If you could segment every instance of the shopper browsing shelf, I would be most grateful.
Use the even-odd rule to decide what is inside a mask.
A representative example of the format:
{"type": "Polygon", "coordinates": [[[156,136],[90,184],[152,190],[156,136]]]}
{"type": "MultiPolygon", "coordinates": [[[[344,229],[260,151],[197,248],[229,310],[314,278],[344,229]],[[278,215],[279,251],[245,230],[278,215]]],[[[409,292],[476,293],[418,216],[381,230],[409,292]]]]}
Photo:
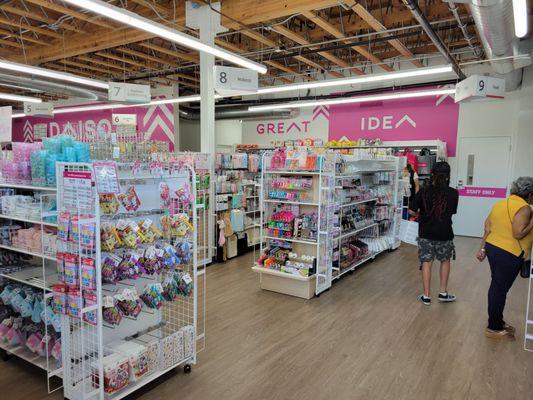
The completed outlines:
{"type": "Polygon", "coordinates": [[[409,201],[412,201],[416,193],[418,193],[420,189],[419,177],[411,164],[407,163],[403,170],[402,179],[403,186],[404,190],[404,196],[409,198],[409,201]]]}
{"type": "Polygon", "coordinates": [[[512,184],[510,197],[495,204],[485,222],[485,230],[480,249],[477,254],[478,261],[483,261],[487,256],[491,271],[491,283],[488,293],[488,326],[485,333],[487,337],[496,339],[515,340],[514,334],[515,328],[505,323],[503,315],[507,294],[514,282],[524,262],[530,259],[530,251],[533,241],[533,213],[530,206],[533,202],[533,177],[521,177],[512,184]]]}
{"type": "Polygon", "coordinates": [[[433,167],[430,181],[414,197],[410,205],[410,213],[418,218],[419,226],[418,252],[421,264],[424,293],[417,298],[424,304],[431,305],[430,291],[431,271],[434,259],[440,260],[440,292],[437,299],[441,302],[453,302],[457,297],[447,292],[447,288],[450,271],[450,260],[455,257],[455,249],[453,241],[454,235],[452,225],[452,215],[457,212],[458,198],[458,190],[449,187],[450,177],[450,165],[446,162],[438,162],[433,167]]]}

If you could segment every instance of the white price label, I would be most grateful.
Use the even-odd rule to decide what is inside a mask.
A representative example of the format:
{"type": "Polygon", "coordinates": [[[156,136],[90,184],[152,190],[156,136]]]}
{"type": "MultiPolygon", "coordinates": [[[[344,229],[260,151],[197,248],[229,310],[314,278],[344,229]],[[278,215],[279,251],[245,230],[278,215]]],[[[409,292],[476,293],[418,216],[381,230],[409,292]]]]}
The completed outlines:
{"type": "Polygon", "coordinates": [[[184,274],[182,278],[186,284],[190,284],[192,281],[192,279],[188,273],[184,274]]]}

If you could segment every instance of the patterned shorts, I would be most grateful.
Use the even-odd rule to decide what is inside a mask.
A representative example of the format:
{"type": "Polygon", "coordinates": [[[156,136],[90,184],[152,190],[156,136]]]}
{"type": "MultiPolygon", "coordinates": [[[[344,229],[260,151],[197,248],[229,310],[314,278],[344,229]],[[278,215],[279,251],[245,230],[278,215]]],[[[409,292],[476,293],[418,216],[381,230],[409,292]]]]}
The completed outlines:
{"type": "Polygon", "coordinates": [[[455,248],[454,244],[452,240],[446,241],[439,241],[420,238],[418,240],[418,253],[420,262],[430,262],[436,259],[439,261],[444,261],[448,260],[455,259],[455,248]]]}

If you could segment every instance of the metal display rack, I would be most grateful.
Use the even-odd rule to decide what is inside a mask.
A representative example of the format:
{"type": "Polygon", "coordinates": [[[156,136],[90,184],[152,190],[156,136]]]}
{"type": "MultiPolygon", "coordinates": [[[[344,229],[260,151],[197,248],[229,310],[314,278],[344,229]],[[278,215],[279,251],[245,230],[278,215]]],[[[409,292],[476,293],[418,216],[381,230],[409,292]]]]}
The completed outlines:
{"type": "MultiPolygon", "coordinates": [[[[32,257],[25,260],[21,259],[16,262],[15,268],[5,265],[1,266],[0,280],[4,280],[8,286],[13,287],[31,288],[37,293],[42,293],[43,302],[45,306],[51,300],[51,286],[58,281],[55,266],[56,259],[55,250],[49,248],[49,243],[44,240],[44,230],[48,228],[50,235],[55,235],[54,231],[57,226],[55,219],[58,213],[49,209],[51,205],[55,203],[56,187],[38,186],[25,183],[9,182],[0,182],[0,188],[13,189],[13,192],[34,193],[34,197],[38,199],[38,213],[42,218],[29,217],[19,212],[23,207],[17,206],[14,214],[6,212],[0,215],[0,219],[4,221],[8,220],[11,227],[14,221],[18,225],[23,224],[36,226],[40,227],[41,237],[40,248],[30,247],[12,243],[12,237],[3,237],[0,249],[21,255],[32,257]]],[[[61,381],[52,379],[62,376],[62,367],[53,358],[47,345],[44,349],[44,355],[33,352],[23,343],[12,345],[0,341],[3,358],[12,355],[22,359],[46,371],[48,394],[61,388],[61,381]]],[[[49,320],[39,323],[42,328],[43,337],[49,337],[52,333],[49,320]]],[[[60,333],[56,331],[56,336],[60,338],[60,333]]]]}
{"type": "MultiPolygon", "coordinates": [[[[76,254],[80,259],[89,258],[94,260],[96,280],[93,301],[78,304],[77,315],[67,314],[62,317],[63,345],[63,376],[65,397],[72,399],[120,399],[134,392],[172,369],[183,367],[185,372],[190,372],[199,350],[197,340],[205,339],[205,316],[199,317],[199,301],[205,302],[205,286],[199,283],[198,258],[198,206],[195,201],[196,179],[194,170],[188,165],[158,169],[155,173],[144,164],[136,174],[122,170],[117,174],[124,193],[129,193],[128,201],[140,200],[136,206],[131,208],[122,203],[116,213],[103,214],[99,201],[98,180],[93,164],[73,163],[57,163],[59,220],[66,215],[78,219],[70,225],[81,233],[78,241],[68,240],[61,244],[61,251],[76,254]],[[144,299],[136,316],[126,314],[116,322],[103,314],[115,307],[114,299],[120,292],[124,298],[127,293],[136,292],[144,299]],[[110,246],[108,235],[102,240],[100,232],[115,231],[122,227],[139,226],[154,226],[154,238],[145,241],[148,235],[133,244],[124,237],[110,246]],[[134,262],[127,269],[129,275],[111,281],[103,279],[102,269],[106,262],[117,257],[134,262]],[[147,269],[136,269],[139,254],[151,260],[159,260],[159,271],[149,273],[147,269]],[[174,293],[165,289],[175,278],[187,288],[174,293]],[[147,293],[152,297],[152,307],[144,300],[147,293]],[[165,298],[153,295],[153,291],[167,293],[165,298]],[[155,257],[149,257],[147,251],[155,251],[155,257]],[[132,356],[131,348],[140,349],[132,356]]],[[[82,300],[88,291],[81,278],[78,289],[82,300]]]]}
{"type": "Polygon", "coordinates": [[[372,260],[379,254],[387,250],[396,249],[400,244],[399,234],[401,219],[402,200],[400,178],[403,166],[401,160],[397,157],[390,156],[380,157],[365,157],[346,155],[338,155],[335,181],[337,222],[333,237],[333,279],[338,279],[368,261],[372,260]],[[361,244],[361,249],[355,244],[361,244]]]}
{"type": "Polygon", "coordinates": [[[268,152],[263,155],[261,202],[263,207],[261,215],[260,231],[261,237],[261,254],[274,251],[278,248],[300,256],[305,256],[307,261],[305,268],[298,268],[303,257],[296,257],[291,267],[278,266],[268,267],[256,264],[252,269],[260,275],[261,288],[308,299],[323,292],[330,287],[332,278],[331,269],[331,242],[329,238],[333,224],[332,202],[333,198],[335,158],[333,154],[324,153],[320,158],[315,170],[293,169],[278,170],[272,167],[272,162],[273,153],[268,152]],[[306,215],[312,219],[311,215],[316,215],[316,220],[309,232],[304,233],[312,237],[292,236],[291,232],[284,237],[275,236],[268,233],[280,230],[271,228],[271,214],[288,210],[298,216],[306,215]],[[283,188],[294,197],[292,200],[276,198],[273,191],[277,183],[285,179],[304,179],[310,184],[305,190],[299,189],[283,188]]]}

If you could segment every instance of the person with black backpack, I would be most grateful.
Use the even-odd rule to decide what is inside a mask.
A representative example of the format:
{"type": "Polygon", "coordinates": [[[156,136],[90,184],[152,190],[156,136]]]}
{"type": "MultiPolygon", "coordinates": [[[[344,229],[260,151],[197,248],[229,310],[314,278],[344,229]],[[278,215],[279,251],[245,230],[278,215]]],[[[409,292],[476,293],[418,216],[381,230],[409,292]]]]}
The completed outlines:
{"type": "Polygon", "coordinates": [[[435,259],[440,260],[440,291],[438,297],[439,302],[452,302],[456,300],[456,296],[447,292],[452,257],[455,260],[454,232],[452,226],[452,215],[456,214],[459,194],[457,190],[449,186],[450,180],[450,165],[446,162],[438,162],[433,166],[430,180],[414,197],[409,207],[410,214],[418,218],[419,227],[418,252],[422,273],[423,287],[424,293],[417,297],[425,305],[431,305],[430,287],[432,266],[435,259]]]}

